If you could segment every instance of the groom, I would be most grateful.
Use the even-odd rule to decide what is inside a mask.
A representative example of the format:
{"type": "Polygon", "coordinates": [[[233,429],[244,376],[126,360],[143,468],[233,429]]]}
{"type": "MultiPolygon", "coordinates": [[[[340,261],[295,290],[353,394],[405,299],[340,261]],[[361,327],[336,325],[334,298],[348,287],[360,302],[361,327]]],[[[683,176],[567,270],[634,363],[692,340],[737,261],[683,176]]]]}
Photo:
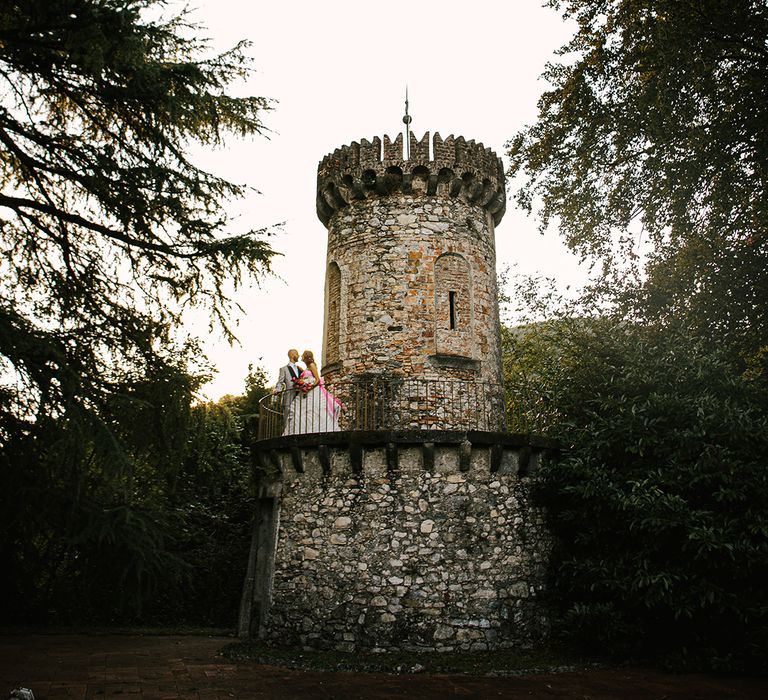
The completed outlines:
{"type": "Polygon", "coordinates": [[[297,363],[300,355],[296,349],[290,349],[288,352],[289,363],[279,369],[279,377],[274,389],[273,394],[283,390],[282,399],[282,409],[284,419],[287,414],[289,408],[297,394],[294,384],[293,379],[298,378],[303,370],[297,363]]]}

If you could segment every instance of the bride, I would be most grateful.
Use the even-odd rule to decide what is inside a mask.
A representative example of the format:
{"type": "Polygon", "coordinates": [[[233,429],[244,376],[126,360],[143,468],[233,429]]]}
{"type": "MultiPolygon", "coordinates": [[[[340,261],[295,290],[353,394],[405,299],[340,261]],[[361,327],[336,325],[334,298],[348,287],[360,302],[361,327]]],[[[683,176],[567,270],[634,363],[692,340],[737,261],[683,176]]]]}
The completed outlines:
{"type": "Polygon", "coordinates": [[[339,418],[342,406],[341,401],[327,390],[323,379],[319,374],[312,351],[305,350],[302,356],[302,360],[307,367],[294,382],[298,391],[287,412],[282,435],[339,431],[339,418]]]}

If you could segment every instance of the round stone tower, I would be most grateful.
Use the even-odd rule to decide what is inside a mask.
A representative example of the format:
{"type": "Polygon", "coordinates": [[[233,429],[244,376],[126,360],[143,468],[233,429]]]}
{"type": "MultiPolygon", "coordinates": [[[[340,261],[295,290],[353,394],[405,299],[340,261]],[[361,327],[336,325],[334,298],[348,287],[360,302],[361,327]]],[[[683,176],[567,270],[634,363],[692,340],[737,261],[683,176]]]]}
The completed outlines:
{"type": "Polygon", "coordinates": [[[503,165],[492,151],[469,140],[426,136],[420,142],[409,135],[408,157],[403,158],[403,138],[365,141],[340,148],[320,161],[317,184],[317,214],[329,231],[322,373],[341,410],[337,424],[308,423],[299,433],[285,429],[283,396],[267,396],[261,400],[258,438],[253,444],[257,487],[253,537],[238,627],[241,636],[257,636],[277,643],[343,650],[477,651],[534,645],[547,633],[547,611],[540,601],[550,544],[541,511],[530,498],[530,487],[548,444],[530,435],[505,432],[495,261],[494,230],[506,210],[503,165]]]}
{"type": "Polygon", "coordinates": [[[467,380],[501,387],[501,380],[494,230],[505,212],[505,188],[502,162],[492,151],[473,141],[435,134],[430,145],[429,132],[419,141],[410,133],[409,157],[404,159],[402,133],[393,142],[385,135],[383,145],[378,137],[339,148],[320,162],[317,181],[317,214],[328,230],[323,373],[332,384],[370,374],[387,379],[417,377],[423,380],[467,380]]]}

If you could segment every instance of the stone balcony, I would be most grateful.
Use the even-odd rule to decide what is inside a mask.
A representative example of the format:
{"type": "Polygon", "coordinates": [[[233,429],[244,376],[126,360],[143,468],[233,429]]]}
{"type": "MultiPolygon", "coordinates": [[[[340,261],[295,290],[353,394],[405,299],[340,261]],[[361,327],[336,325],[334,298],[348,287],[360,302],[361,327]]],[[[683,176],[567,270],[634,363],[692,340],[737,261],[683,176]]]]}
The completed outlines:
{"type": "Polygon", "coordinates": [[[512,417],[512,426],[506,423],[505,397],[502,385],[467,380],[445,380],[361,378],[327,385],[327,391],[342,403],[336,416],[316,411],[316,406],[327,403],[317,386],[305,396],[292,391],[293,417],[282,409],[287,404],[285,391],[262,398],[252,448],[256,464],[266,473],[283,473],[290,463],[292,472],[302,473],[314,463],[324,473],[330,473],[336,455],[344,454],[342,461],[353,473],[363,472],[367,454],[381,450],[388,469],[396,469],[404,454],[417,450],[421,455],[419,462],[429,472],[449,456],[460,471],[467,471],[480,453],[490,471],[522,474],[534,472],[542,452],[559,448],[555,442],[532,433],[532,427],[518,417],[512,417]]]}

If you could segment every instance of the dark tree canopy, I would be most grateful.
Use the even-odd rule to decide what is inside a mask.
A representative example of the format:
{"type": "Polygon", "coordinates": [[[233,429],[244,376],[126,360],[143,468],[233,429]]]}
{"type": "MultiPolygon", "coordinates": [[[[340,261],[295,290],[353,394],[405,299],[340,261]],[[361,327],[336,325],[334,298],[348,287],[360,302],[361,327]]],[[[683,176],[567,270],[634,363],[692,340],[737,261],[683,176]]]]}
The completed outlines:
{"type": "MultiPolygon", "coordinates": [[[[510,174],[520,177],[519,202],[540,212],[542,227],[555,223],[572,249],[597,265],[603,276],[582,298],[540,323],[504,332],[504,361],[510,414],[515,422],[557,438],[565,448],[542,467],[538,487],[555,541],[549,582],[560,630],[600,649],[660,658],[681,668],[765,669],[768,628],[766,594],[759,582],[766,576],[765,456],[768,443],[768,129],[768,3],[764,0],[550,0],[548,4],[576,22],[576,33],[545,74],[552,87],[540,99],[538,121],[509,142],[510,174]]],[[[516,296],[522,304],[558,299],[529,290],[516,296]]]]}
{"type": "Polygon", "coordinates": [[[765,343],[754,330],[768,321],[768,275],[765,263],[768,249],[768,9],[764,0],[550,0],[549,5],[578,22],[577,34],[560,52],[562,60],[549,66],[545,76],[553,86],[540,100],[538,121],[509,142],[510,174],[525,176],[517,198],[529,210],[540,203],[542,226],[555,219],[570,246],[586,257],[613,263],[618,241],[625,262],[645,246],[650,248],[645,282],[632,296],[649,316],[687,313],[689,320],[736,343],[748,355],[765,343]]]}
{"type": "MultiPolygon", "coordinates": [[[[194,305],[203,305],[226,332],[233,301],[226,297],[240,283],[268,271],[272,251],[261,231],[232,232],[224,208],[227,199],[242,195],[247,189],[195,167],[186,154],[191,143],[219,146],[227,133],[244,138],[262,133],[261,113],[270,105],[261,97],[233,98],[226,93],[229,85],[249,72],[244,44],[212,57],[184,16],[162,20],[163,0],[0,0],[0,534],[0,619],[64,619],[83,604],[106,620],[119,605],[114,591],[137,612],[153,583],[169,572],[186,570],[177,552],[191,516],[175,505],[176,493],[193,492],[196,474],[187,463],[196,451],[196,413],[191,404],[199,379],[190,375],[190,359],[203,371],[195,342],[178,340],[182,310],[194,305]]],[[[223,429],[220,454],[236,455],[238,493],[247,491],[248,464],[241,446],[229,450],[230,433],[223,429]]],[[[222,480],[229,465],[220,462],[222,480]]]]}
{"type": "Polygon", "coordinates": [[[768,646],[768,595],[762,582],[768,573],[768,524],[765,505],[768,493],[765,457],[768,446],[768,404],[765,386],[740,372],[720,347],[689,332],[607,318],[560,318],[503,333],[505,375],[512,421],[556,439],[564,447],[545,460],[536,485],[555,544],[550,561],[549,593],[555,615],[555,629],[583,650],[659,659],[678,668],[765,669],[768,646]]]}
{"type": "Polygon", "coordinates": [[[225,91],[228,84],[248,73],[248,61],[242,44],[223,54],[205,58],[205,44],[181,16],[168,21],[152,20],[164,3],[153,0],[1,0],[0,5],[0,271],[0,357],[5,375],[13,376],[6,396],[16,417],[65,411],[67,404],[98,405],[127,376],[142,376],[150,366],[163,363],[169,336],[185,306],[203,302],[225,326],[230,306],[223,286],[267,269],[272,251],[259,230],[230,235],[223,206],[227,199],[244,194],[245,188],[199,169],[185,155],[190,142],[219,145],[227,132],[242,136],[262,133],[260,114],[269,104],[261,97],[232,98],[225,91]]]}

